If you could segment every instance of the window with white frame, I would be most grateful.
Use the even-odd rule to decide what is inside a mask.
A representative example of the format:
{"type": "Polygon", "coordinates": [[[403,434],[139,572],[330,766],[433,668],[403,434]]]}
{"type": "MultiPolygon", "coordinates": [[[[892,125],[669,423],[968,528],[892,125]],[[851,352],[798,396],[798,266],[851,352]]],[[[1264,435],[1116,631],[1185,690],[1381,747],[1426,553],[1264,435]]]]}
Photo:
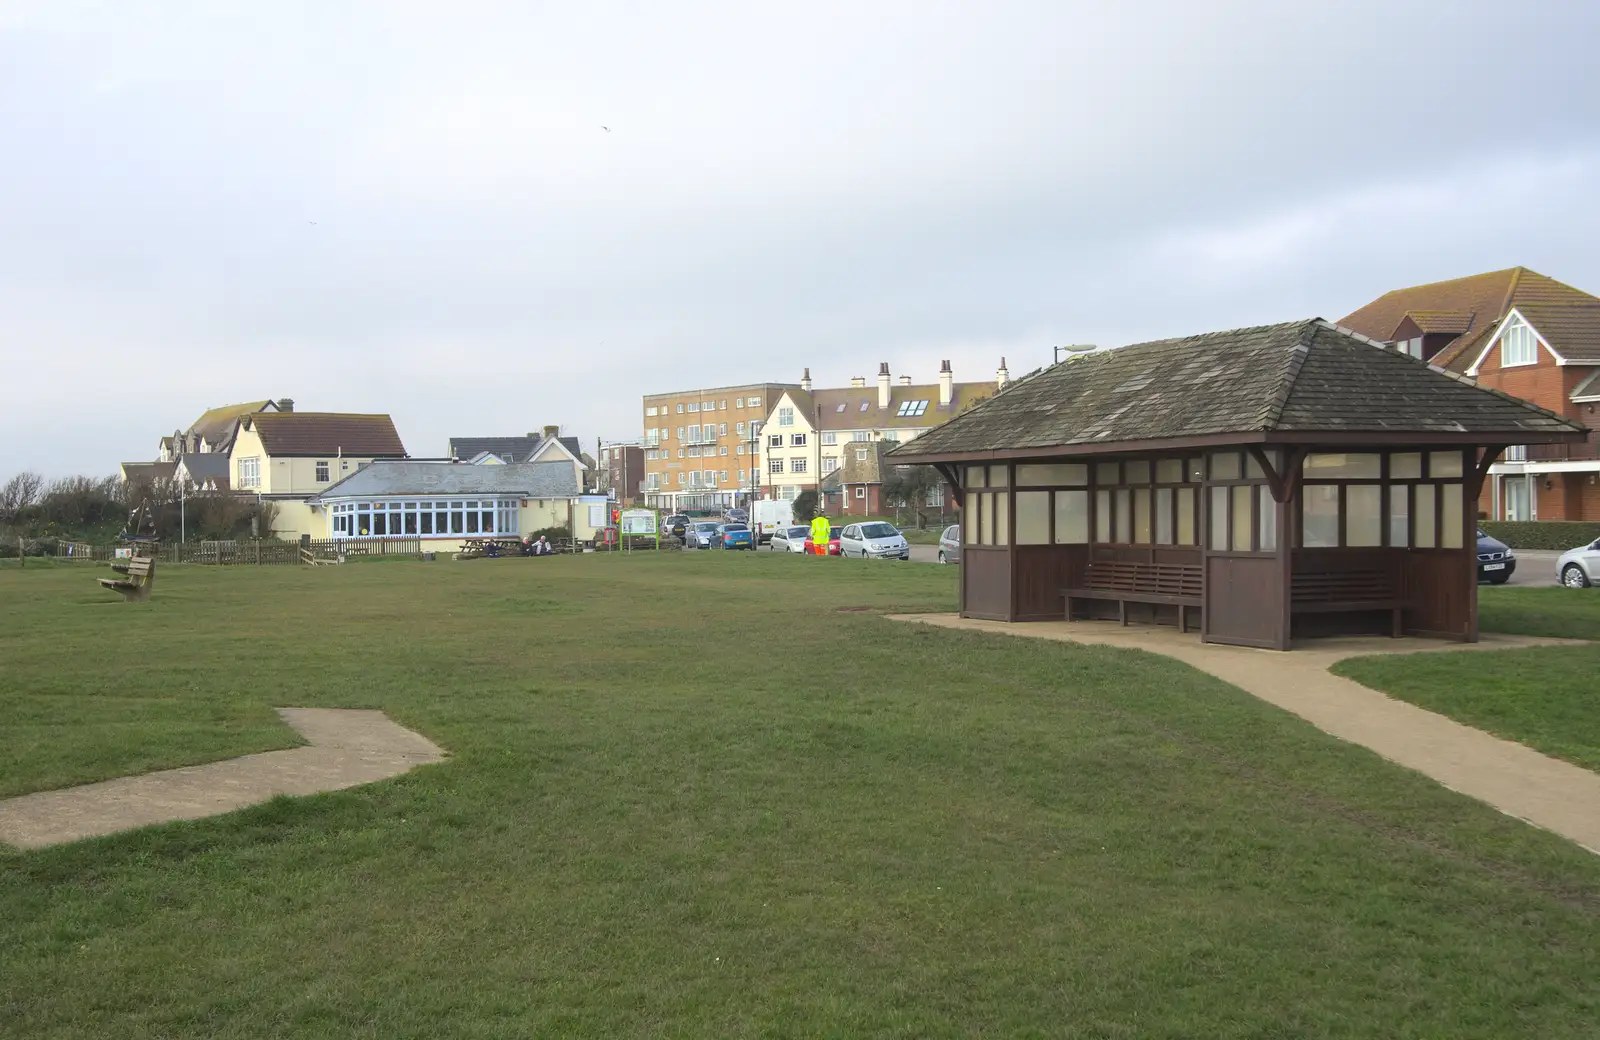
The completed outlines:
{"type": "Polygon", "coordinates": [[[902,401],[897,412],[897,417],[911,417],[920,416],[924,413],[929,402],[925,400],[902,401]]]}
{"type": "Polygon", "coordinates": [[[864,442],[872,440],[870,431],[854,431],[851,436],[851,442],[864,442]]]}
{"type": "Polygon", "coordinates": [[[779,408],[779,425],[785,427],[794,425],[795,411],[792,407],[790,408],[779,408]]]}
{"type": "Polygon", "coordinates": [[[930,507],[938,507],[943,505],[944,499],[944,489],[942,484],[936,484],[928,489],[925,501],[925,506],[930,507]]]}
{"type": "Polygon", "coordinates": [[[776,474],[784,473],[784,460],[775,458],[769,460],[769,472],[776,474]]]}
{"type": "Polygon", "coordinates": [[[677,475],[677,483],[680,485],[686,484],[687,476],[685,472],[679,472],[677,475]]]}
{"type": "Polygon", "coordinates": [[[702,402],[702,411],[711,411],[715,410],[715,401],[708,400],[702,402]]]}
{"type": "Polygon", "coordinates": [[[750,397],[752,398],[747,398],[746,403],[748,407],[755,408],[760,408],[763,400],[759,397],[750,397]]]}
{"type": "Polygon", "coordinates": [[[653,446],[659,444],[660,438],[659,430],[651,428],[646,431],[646,439],[648,444],[653,446]]]}
{"type": "Polygon", "coordinates": [[[804,457],[797,457],[790,460],[790,472],[798,474],[807,472],[807,466],[808,460],[804,457]]]}
{"type": "Polygon", "coordinates": [[[718,436],[726,436],[728,433],[728,423],[718,423],[718,436]]]}
{"type": "Polygon", "coordinates": [[[718,448],[718,456],[726,456],[728,453],[728,449],[726,445],[719,445],[718,448]]]}
{"type": "Polygon", "coordinates": [[[743,408],[745,403],[744,398],[735,398],[735,408],[743,408]]]}
{"type": "Polygon", "coordinates": [[[900,431],[888,430],[883,432],[882,439],[889,442],[898,442],[900,438],[900,431]]]}
{"type": "Polygon", "coordinates": [[[689,402],[687,406],[687,411],[690,413],[697,413],[700,407],[698,402],[689,402]]]}
{"type": "Polygon", "coordinates": [[[329,462],[325,460],[320,460],[315,463],[315,480],[318,482],[328,482],[330,479],[330,469],[329,462]]]}
{"type": "Polygon", "coordinates": [[[358,501],[334,503],[332,509],[334,537],[375,537],[492,536],[515,535],[519,533],[518,500],[450,498],[442,500],[358,501]]]}
{"type": "Polygon", "coordinates": [[[797,497],[798,490],[797,486],[787,485],[781,487],[779,496],[781,500],[792,501],[797,497]]]}
{"type": "Polygon", "coordinates": [[[745,433],[745,422],[741,421],[736,423],[735,428],[736,433],[741,435],[745,433]]]}
{"type": "Polygon", "coordinates": [[[1508,367],[1534,364],[1537,360],[1537,341],[1532,329],[1514,314],[1509,320],[1501,335],[1501,367],[1508,367]]]}
{"type": "Polygon", "coordinates": [[[654,417],[658,415],[658,406],[649,406],[646,411],[647,417],[654,417]]]}
{"type": "Polygon", "coordinates": [[[1514,445],[1506,448],[1501,461],[1508,462],[1525,462],[1527,458],[1527,445],[1514,445]]]}
{"type": "Polygon", "coordinates": [[[685,448],[678,448],[676,453],[676,457],[681,459],[685,457],[685,448]]]}
{"type": "Polygon", "coordinates": [[[856,451],[856,456],[858,461],[862,462],[866,461],[869,453],[868,450],[862,449],[856,451]]]}
{"type": "Polygon", "coordinates": [[[682,403],[678,403],[676,406],[676,414],[682,414],[685,410],[685,405],[682,403]]]}
{"type": "Polygon", "coordinates": [[[686,428],[688,433],[687,439],[692,442],[700,441],[701,435],[701,427],[696,425],[692,425],[686,428]]]}
{"type": "Polygon", "coordinates": [[[719,473],[719,480],[722,482],[727,482],[729,477],[729,471],[725,470],[721,470],[719,473]]]}
{"type": "Polygon", "coordinates": [[[832,431],[828,431],[821,434],[821,442],[824,446],[835,445],[837,442],[837,433],[832,431]]]}
{"type": "Polygon", "coordinates": [[[238,483],[241,488],[255,488],[260,486],[260,457],[241,458],[238,464],[238,483]]]}
{"type": "Polygon", "coordinates": [[[839,463],[837,457],[833,456],[827,456],[822,459],[822,471],[823,475],[828,475],[836,471],[839,467],[839,463]]]}
{"type": "Polygon", "coordinates": [[[802,433],[800,434],[792,434],[790,438],[790,446],[795,447],[804,447],[807,442],[807,435],[802,433]]]}
{"type": "Polygon", "coordinates": [[[865,487],[862,485],[857,485],[854,490],[855,497],[860,498],[865,498],[865,487]]]}
{"type": "Polygon", "coordinates": [[[726,410],[728,405],[727,399],[719,399],[718,410],[726,410]]]}
{"type": "Polygon", "coordinates": [[[677,427],[677,438],[681,440],[685,439],[685,427],[677,427]]]}
{"type": "Polygon", "coordinates": [[[781,435],[770,435],[768,438],[768,447],[773,448],[779,448],[783,446],[783,436],[781,435]]]}
{"type": "Polygon", "coordinates": [[[687,450],[688,458],[698,458],[701,454],[700,448],[696,446],[690,446],[687,450]]]}
{"type": "Polygon", "coordinates": [[[741,443],[736,448],[736,454],[741,456],[746,454],[746,449],[745,445],[741,443]]]}

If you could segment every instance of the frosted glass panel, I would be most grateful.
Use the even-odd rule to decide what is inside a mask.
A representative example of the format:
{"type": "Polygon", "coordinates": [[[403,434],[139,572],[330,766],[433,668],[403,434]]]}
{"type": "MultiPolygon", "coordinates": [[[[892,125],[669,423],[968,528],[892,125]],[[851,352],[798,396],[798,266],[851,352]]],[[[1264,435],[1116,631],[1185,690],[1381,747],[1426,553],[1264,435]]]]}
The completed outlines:
{"type": "Polygon", "coordinates": [[[1155,533],[1154,540],[1156,545],[1174,545],[1173,488],[1157,488],[1155,492],[1154,505],[1155,519],[1154,523],[1155,533]]]}
{"type": "Polygon", "coordinates": [[[1338,547],[1338,485],[1310,485],[1302,487],[1302,545],[1306,547],[1338,547]]]}
{"type": "Polygon", "coordinates": [[[1258,494],[1258,515],[1259,547],[1262,552],[1276,551],[1277,545],[1277,504],[1266,488],[1260,488],[1258,494]]]}
{"type": "Polygon", "coordinates": [[[1380,487],[1376,485],[1349,485],[1346,489],[1346,545],[1361,547],[1382,545],[1382,527],[1380,487]]]}
{"type": "Polygon", "coordinates": [[[1463,456],[1459,450],[1449,452],[1429,452],[1429,477],[1434,478],[1462,477],[1463,473],[1463,456]]]}
{"type": "Polygon", "coordinates": [[[1095,478],[1098,486],[1112,486],[1120,483],[1120,464],[1113,462],[1106,462],[1096,464],[1095,478]]]}
{"type": "Polygon", "coordinates": [[[1096,513],[1095,528],[1096,532],[1095,541],[1099,543],[1107,543],[1111,541],[1111,492],[1102,490],[1096,492],[1096,513]]]}
{"type": "Polygon", "coordinates": [[[995,488],[1008,487],[1008,479],[1007,466],[1003,464],[989,466],[989,486],[995,488]]]}
{"type": "Polygon", "coordinates": [[[1253,487],[1248,485],[1239,485],[1231,488],[1233,501],[1231,546],[1234,551],[1252,551],[1252,497],[1253,487]]]}
{"type": "Polygon", "coordinates": [[[1229,498],[1229,489],[1225,487],[1212,487],[1210,491],[1210,513],[1208,519],[1208,544],[1213,551],[1226,551],[1229,543],[1229,529],[1227,517],[1227,506],[1229,498]]]}
{"type": "Polygon", "coordinates": [[[995,545],[994,534],[994,524],[995,520],[994,503],[996,496],[992,494],[979,495],[981,501],[980,510],[980,527],[982,535],[981,545],[995,545]]]}
{"type": "Polygon", "coordinates": [[[1055,493],[1055,539],[1057,543],[1072,544],[1085,544],[1088,540],[1088,493],[1084,491],[1061,491],[1055,493]]]}
{"type": "Polygon", "coordinates": [[[965,475],[966,487],[971,488],[982,488],[986,486],[987,467],[981,466],[967,466],[965,475]]]}
{"type": "Polygon", "coordinates": [[[1235,452],[1215,453],[1210,456],[1210,479],[1215,480],[1232,480],[1239,479],[1241,475],[1239,454],[1235,452]]]}
{"type": "Polygon", "coordinates": [[[1378,479],[1381,475],[1381,456],[1374,453],[1315,453],[1307,455],[1303,465],[1304,480],[1329,479],[1378,479]]]}
{"type": "Polygon", "coordinates": [[[1020,491],[1015,494],[1016,508],[1016,545],[1038,545],[1051,543],[1051,493],[1046,491],[1020,491]]]}
{"type": "Polygon", "coordinates": [[[1390,487],[1388,530],[1388,546],[1403,548],[1409,546],[1410,526],[1410,509],[1411,487],[1403,485],[1398,485],[1390,487]]]}
{"type": "Polygon", "coordinates": [[[1156,480],[1160,483],[1182,483],[1184,479],[1184,462],[1180,459],[1166,459],[1156,462],[1156,480]]]}
{"type": "Polygon", "coordinates": [[[1137,461],[1130,461],[1124,464],[1125,474],[1125,482],[1129,484],[1150,483],[1150,465],[1148,461],[1139,460],[1137,461]]]}
{"type": "Polygon", "coordinates": [[[995,494],[990,496],[994,499],[994,545],[1008,545],[1010,537],[1009,520],[1009,494],[995,494]]]}
{"type": "Polygon", "coordinates": [[[1198,544],[1195,522],[1196,512],[1195,501],[1196,490],[1191,487],[1184,487],[1177,490],[1177,542],[1181,545],[1193,546],[1198,544]]]}
{"type": "Polygon", "coordinates": [[[1459,549],[1463,544],[1463,525],[1462,486],[1458,484],[1439,485],[1440,543],[1442,548],[1459,549]]]}
{"type": "Polygon", "coordinates": [[[1421,453],[1412,453],[1398,453],[1390,455],[1390,480],[1402,480],[1421,479],[1421,453]]]}
{"type": "Polygon", "coordinates": [[[1418,548],[1435,548],[1435,485],[1416,485],[1415,492],[1413,517],[1414,533],[1414,545],[1418,548]]]}
{"type": "Polygon", "coordinates": [[[1132,527],[1131,518],[1130,491],[1125,489],[1114,491],[1115,503],[1115,536],[1117,542],[1125,544],[1131,542],[1132,527]]]}
{"type": "Polygon", "coordinates": [[[1016,482],[1019,487],[1063,485],[1068,486],[1083,486],[1087,484],[1088,468],[1086,464],[1024,464],[1016,466],[1016,482]]]}
{"type": "Polygon", "coordinates": [[[1133,534],[1132,541],[1137,544],[1150,544],[1152,540],[1151,513],[1151,493],[1149,488],[1136,488],[1133,493],[1133,534]]]}

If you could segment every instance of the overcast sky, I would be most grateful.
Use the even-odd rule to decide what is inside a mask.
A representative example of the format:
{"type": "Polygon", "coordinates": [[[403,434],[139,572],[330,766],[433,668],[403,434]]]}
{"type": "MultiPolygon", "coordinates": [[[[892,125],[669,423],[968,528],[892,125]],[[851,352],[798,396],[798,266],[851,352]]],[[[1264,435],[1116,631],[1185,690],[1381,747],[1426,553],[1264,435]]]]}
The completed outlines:
{"type": "Polygon", "coordinates": [[[1595,73],[1600,5],[1590,2],[1180,2],[650,3],[73,3],[0,3],[0,471],[101,472],[153,455],[157,438],[220,403],[290,395],[302,410],[391,412],[412,455],[441,455],[447,436],[521,433],[553,422],[585,440],[639,436],[641,393],[812,374],[821,386],[875,374],[879,360],[924,382],[950,357],[958,379],[990,379],[1002,354],[1016,376],[1050,360],[1053,343],[1111,344],[1317,315],[1335,319],[1390,288],[1520,264],[1600,293],[1600,77],[1595,73]]]}

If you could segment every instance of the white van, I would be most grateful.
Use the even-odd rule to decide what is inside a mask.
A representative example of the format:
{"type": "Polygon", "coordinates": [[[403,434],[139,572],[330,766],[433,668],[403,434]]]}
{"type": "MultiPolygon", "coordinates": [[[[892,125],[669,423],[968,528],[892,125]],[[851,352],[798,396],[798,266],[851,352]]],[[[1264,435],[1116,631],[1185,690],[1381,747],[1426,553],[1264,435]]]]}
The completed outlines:
{"type": "Polygon", "coordinates": [[[769,542],[774,531],[786,528],[794,525],[792,503],[784,500],[762,500],[755,503],[751,511],[750,523],[756,534],[758,544],[765,544],[769,542]]]}

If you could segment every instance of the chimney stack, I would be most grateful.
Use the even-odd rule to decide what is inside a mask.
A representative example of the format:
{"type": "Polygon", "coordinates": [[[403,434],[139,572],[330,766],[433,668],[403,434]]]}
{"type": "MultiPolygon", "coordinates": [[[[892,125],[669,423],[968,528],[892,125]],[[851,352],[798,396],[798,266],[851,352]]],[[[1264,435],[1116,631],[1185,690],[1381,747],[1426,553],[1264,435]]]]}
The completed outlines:
{"type": "Polygon", "coordinates": [[[866,385],[866,381],[864,377],[851,377],[851,382],[850,384],[852,388],[864,388],[866,385]]]}
{"type": "Polygon", "coordinates": [[[943,360],[939,374],[939,407],[948,408],[953,400],[953,375],[950,360],[943,360]]]}
{"type": "Polygon", "coordinates": [[[293,412],[294,408],[294,400],[286,397],[278,400],[276,403],[278,410],[285,413],[293,412]]]}
{"type": "Polygon", "coordinates": [[[1002,390],[1009,384],[1010,380],[1009,371],[1007,367],[1005,358],[1003,356],[996,376],[997,388],[1002,390]]]}
{"type": "Polygon", "coordinates": [[[804,369],[803,376],[800,382],[801,391],[810,392],[812,388],[812,381],[808,367],[804,369]]]}
{"type": "Polygon", "coordinates": [[[885,410],[889,407],[891,396],[891,374],[887,362],[880,362],[880,369],[877,377],[878,391],[878,406],[880,410],[885,410]]]}
{"type": "Polygon", "coordinates": [[[898,378],[898,384],[904,387],[908,387],[912,385],[912,378],[908,375],[903,375],[898,378]]]}
{"type": "Polygon", "coordinates": [[[547,440],[558,439],[559,435],[559,425],[547,425],[543,427],[543,439],[547,440]]]}

